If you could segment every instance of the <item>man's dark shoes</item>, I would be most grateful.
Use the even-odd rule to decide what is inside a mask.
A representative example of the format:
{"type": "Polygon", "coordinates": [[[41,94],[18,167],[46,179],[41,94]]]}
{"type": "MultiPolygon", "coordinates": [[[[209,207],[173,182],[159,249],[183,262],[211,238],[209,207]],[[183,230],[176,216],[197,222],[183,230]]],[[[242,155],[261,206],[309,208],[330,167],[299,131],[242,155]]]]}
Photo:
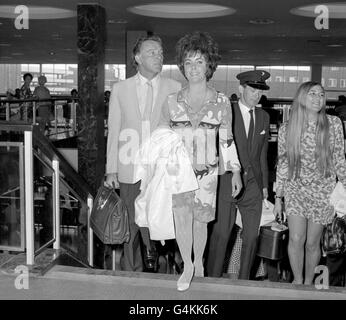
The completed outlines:
{"type": "Polygon", "coordinates": [[[158,253],[155,249],[151,249],[145,248],[144,255],[144,262],[145,270],[143,271],[156,273],[158,270],[158,253]]]}

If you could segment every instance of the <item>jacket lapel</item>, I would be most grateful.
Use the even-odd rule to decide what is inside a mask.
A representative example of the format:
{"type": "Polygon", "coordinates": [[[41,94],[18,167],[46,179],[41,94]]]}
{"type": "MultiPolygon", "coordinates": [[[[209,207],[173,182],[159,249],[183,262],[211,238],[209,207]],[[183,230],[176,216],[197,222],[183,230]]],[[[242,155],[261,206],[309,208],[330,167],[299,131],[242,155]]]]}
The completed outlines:
{"type": "Polygon", "coordinates": [[[255,128],[253,142],[252,146],[252,150],[251,150],[253,153],[253,148],[258,145],[258,143],[257,141],[261,131],[263,127],[263,114],[261,113],[259,108],[255,107],[255,128]]]}
{"type": "Polygon", "coordinates": [[[234,134],[236,134],[238,138],[238,140],[241,140],[242,141],[241,145],[246,145],[247,147],[247,139],[244,122],[238,103],[235,103],[234,106],[234,128],[235,130],[234,134]]]}
{"type": "Polygon", "coordinates": [[[137,117],[140,121],[142,118],[142,117],[139,106],[139,102],[137,94],[136,79],[136,75],[128,79],[130,80],[128,89],[129,90],[128,95],[129,93],[129,98],[130,104],[132,101],[134,111],[135,111],[137,117]]]}
{"type": "Polygon", "coordinates": [[[162,81],[161,75],[159,79],[159,81],[158,90],[156,99],[155,104],[152,111],[151,116],[151,123],[154,123],[157,119],[157,123],[158,121],[161,113],[161,109],[160,106],[162,106],[165,98],[166,98],[165,91],[164,81],[162,81]]]}
{"type": "Polygon", "coordinates": [[[234,106],[234,132],[233,134],[237,136],[237,141],[239,141],[239,143],[237,143],[245,149],[243,150],[247,150],[247,138],[245,129],[244,120],[239,107],[238,103],[235,103],[234,106]]]}

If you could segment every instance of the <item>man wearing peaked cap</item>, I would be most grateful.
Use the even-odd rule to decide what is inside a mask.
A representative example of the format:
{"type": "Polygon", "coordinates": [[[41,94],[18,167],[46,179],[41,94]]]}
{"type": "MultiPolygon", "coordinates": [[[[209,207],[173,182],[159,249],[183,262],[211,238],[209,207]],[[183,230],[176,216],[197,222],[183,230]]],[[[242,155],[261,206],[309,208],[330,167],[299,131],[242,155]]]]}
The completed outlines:
{"type": "Polygon", "coordinates": [[[237,147],[239,159],[242,167],[242,176],[243,188],[240,194],[234,199],[230,193],[232,174],[226,173],[220,176],[219,184],[218,203],[216,219],[211,231],[208,254],[207,265],[208,276],[218,277],[222,276],[227,247],[233,226],[236,220],[237,207],[240,213],[243,227],[241,235],[242,243],[239,279],[250,279],[250,273],[256,254],[257,237],[262,213],[262,200],[268,197],[268,175],[267,154],[269,135],[269,116],[264,110],[256,107],[262,94],[262,90],[268,90],[269,86],[265,82],[271,75],[263,70],[241,72],[237,77],[240,83],[239,87],[240,97],[239,101],[232,104],[233,113],[232,126],[234,139],[237,147]]]}

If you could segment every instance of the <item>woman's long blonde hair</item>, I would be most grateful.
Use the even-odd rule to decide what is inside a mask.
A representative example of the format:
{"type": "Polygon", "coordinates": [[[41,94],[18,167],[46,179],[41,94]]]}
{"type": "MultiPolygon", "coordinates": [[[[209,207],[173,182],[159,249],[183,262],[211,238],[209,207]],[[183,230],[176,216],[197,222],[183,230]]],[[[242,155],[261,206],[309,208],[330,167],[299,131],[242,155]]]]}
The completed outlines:
{"type": "MultiPolygon", "coordinates": [[[[307,95],[311,88],[317,85],[321,87],[324,93],[324,89],[320,83],[310,81],[302,84],[298,89],[293,101],[287,126],[286,147],[288,162],[288,179],[295,179],[300,177],[301,163],[301,159],[300,155],[302,138],[307,126],[308,116],[306,106],[307,95]]],[[[317,168],[324,177],[329,177],[333,163],[329,140],[329,124],[326,112],[326,101],[324,97],[323,107],[318,114],[316,128],[316,142],[315,157],[317,164],[317,168]]]]}

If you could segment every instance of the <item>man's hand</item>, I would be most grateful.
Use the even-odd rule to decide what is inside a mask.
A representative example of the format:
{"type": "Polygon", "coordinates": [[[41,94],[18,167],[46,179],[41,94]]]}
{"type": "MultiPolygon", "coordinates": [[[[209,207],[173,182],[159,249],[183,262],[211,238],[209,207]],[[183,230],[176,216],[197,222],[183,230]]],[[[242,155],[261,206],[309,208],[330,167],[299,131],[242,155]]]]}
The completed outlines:
{"type": "Polygon", "coordinates": [[[267,199],[268,197],[268,189],[267,188],[263,188],[263,199],[267,199]]]}
{"type": "Polygon", "coordinates": [[[119,189],[120,185],[119,187],[118,175],[117,173],[113,173],[111,174],[107,174],[106,179],[104,183],[105,186],[112,188],[114,182],[115,189],[119,189]]]}
{"type": "Polygon", "coordinates": [[[242,182],[241,178],[240,171],[236,171],[238,172],[234,172],[232,176],[232,197],[235,198],[240,192],[242,188],[242,182]]]}

